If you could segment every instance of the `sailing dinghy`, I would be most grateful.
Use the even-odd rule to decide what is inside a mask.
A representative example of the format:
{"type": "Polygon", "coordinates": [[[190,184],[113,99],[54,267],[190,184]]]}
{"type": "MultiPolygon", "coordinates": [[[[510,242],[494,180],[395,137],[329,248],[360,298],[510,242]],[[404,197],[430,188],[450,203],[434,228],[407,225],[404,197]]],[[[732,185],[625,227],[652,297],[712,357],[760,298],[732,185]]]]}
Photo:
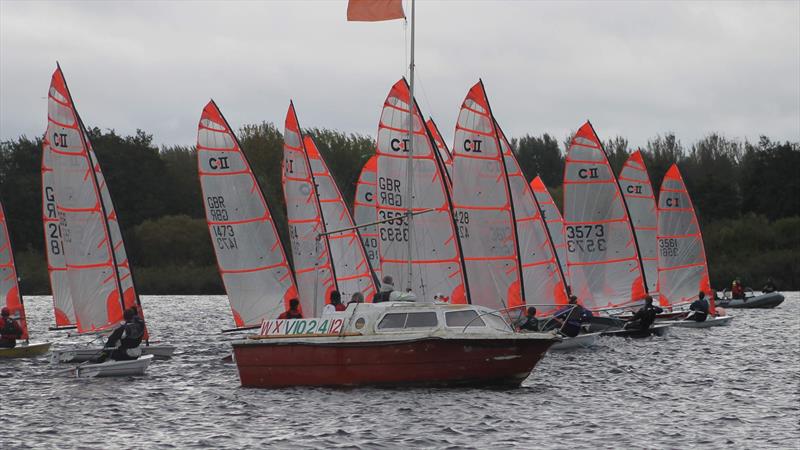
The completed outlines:
{"type": "Polygon", "coordinates": [[[618,178],[620,187],[628,209],[633,227],[640,255],[648,292],[655,294],[657,290],[658,272],[658,264],[656,235],[657,221],[657,209],[653,190],[643,158],[641,150],[632,153],[624,164],[618,178]]]}
{"type": "MultiPolygon", "coordinates": [[[[140,316],[144,317],[142,308],[134,283],[132,271],[127,256],[116,212],[99,164],[74,104],[62,72],[59,66],[52,77],[48,98],[48,125],[44,141],[51,151],[52,163],[53,190],[62,238],[65,265],[78,333],[83,335],[107,333],[121,323],[124,309],[135,308],[140,316]]],[[[92,359],[100,355],[103,348],[77,347],[53,351],[52,362],[76,362],[92,359]]],[[[148,344],[142,347],[142,353],[170,358],[176,347],[168,345],[150,345],[148,331],[144,334],[148,344]]]]}
{"type": "Polygon", "coordinates": [[[228,297],[236,329],[258,328],[264,319],[273,319],[288,308],[289,301],[298,295],[293,275],[290,269],[269,208],[247,158],[231,128],[213,100],[204,107],[198,127],[197,149],[198,169],[203,196],[207,223],[219,269],[228,297]]]}
{"type": "Polygon", "coordinates": [[[566,246],[564,234],[564,221],[560,211],[540,176],[537,175],[530,183],[532,189],[540,208],[541,213],[545,220],[553,246],[555,247],[557,256],[565,281],[569,284],[567,265],[566,246]]]}
{"type": "Polygon", "coordinates": [[[30,343],[28,328],[23,299],[19,289],[18,280],[7,224],[6,216],[2,203],[0,203],[0,293],[1,305],[8,308],[11,318],[16,320],[22,329],[20,339],[25,341],[12,348],[0,348],[0,358],[18,358],[39,356],[48,352],[51,342],[30,343]]]}
{"type": "MultiPolygon", "coordinates": [[[[677,165],[673,164],[667,172],[662,182],[658,202],[658,223],[657,230],[658,252],[658,279],[659,299],[661,306],[673,309],[684,307],[696,299],[700,291],[704,292],[707,299],[713,301],[714,294],[710,287],[708,270],[702,235],[691,199],[677,165]]],[[[732,320],[730,316],[717,316],[713,307],[705,322],[695,322],[691,320],[681,321],[673,325],[693,328],[726,325],[732,320]]]]}
{"type": "Polygon", "coordinates": [[[332,291],[339,291],[344,304],[358,291],[369,302],[376,292],[375,281],[361,241],[337,186],[311,137],[303,137],[293,104],[290,103],[285,122],[282,182],[285,197],[294,265],[301,307],[306,317],[320,317],[332,291]]]}

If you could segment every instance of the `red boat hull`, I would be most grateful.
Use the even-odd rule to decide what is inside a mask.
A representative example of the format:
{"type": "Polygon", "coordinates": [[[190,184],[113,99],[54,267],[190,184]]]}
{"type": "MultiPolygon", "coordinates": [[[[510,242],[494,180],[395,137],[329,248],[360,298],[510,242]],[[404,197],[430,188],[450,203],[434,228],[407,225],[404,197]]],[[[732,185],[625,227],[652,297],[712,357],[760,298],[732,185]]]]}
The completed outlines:
{"type": "Polygon", "coordinates": [[[275,388],[293,386],[411,385],[434,385],[443,386],[466,385],[495,385],[518,386],[528,376],[535,365],[555,341],[543,339],[493,339],[489,340],[426,338],[417,340],[399,341],[335,343],[256,341],[232,345],[242,387],[275,388]]]}

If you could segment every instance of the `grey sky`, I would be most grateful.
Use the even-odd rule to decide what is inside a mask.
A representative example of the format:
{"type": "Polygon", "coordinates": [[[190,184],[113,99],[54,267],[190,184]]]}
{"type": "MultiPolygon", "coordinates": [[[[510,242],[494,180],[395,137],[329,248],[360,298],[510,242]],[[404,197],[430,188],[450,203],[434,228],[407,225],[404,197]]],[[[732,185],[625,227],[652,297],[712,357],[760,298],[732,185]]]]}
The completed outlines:
{"type": "MultiPolygon", "coordinates": [[[[450,142],[458,109],[469,87],[482,77],[494,112],[507,135],[552,133],[560,139],[589,117],[604,140],[620,133],[637,146],[659,133],[673,131],[687,144],[714,130],[735,138],[755,140],[762,133],[775,139],[800,141],[800,2],[508,1],[417,1],[417,61],[419,88],[417,96],[424,114],[433,116],[450,142]]],[[[46,126],[46,92],[56,59],[60,62],[85,123],[131,134],[137,127],[153,133],[158,144],[194,144],[201,107],[213,96],[233,127],[265,120],[282,125],[290,97],[294,99],[302,127],[316,126],[375,135],[381,106],[392,84],[405,73],[407,31],[402,22],[347,23],[345,1],[231,1],[49,2],[0,0],[0,139],[40,135],[46,126]]]]}

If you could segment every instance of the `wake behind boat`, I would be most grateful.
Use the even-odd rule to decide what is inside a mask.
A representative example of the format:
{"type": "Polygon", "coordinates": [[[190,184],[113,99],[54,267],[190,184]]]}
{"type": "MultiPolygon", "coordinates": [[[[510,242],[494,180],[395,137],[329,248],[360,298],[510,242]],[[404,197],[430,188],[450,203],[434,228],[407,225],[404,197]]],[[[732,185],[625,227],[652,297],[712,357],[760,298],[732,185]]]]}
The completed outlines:
{"type": "Polygon", "coordinates": [[[233,342],[233,351],[242,386],[247,387],[274,388],[293,386],[354,386],[369,385],[392,386],[423,385],[450,386],[520,385],[545,353],[559,338],[553,333],[516,333],[503,318],[487,308],[471,305],[455,305],[444,303],[386,302],[374,304],[351,304],[346,311],[318,319],[266,320],[262,326],[261,334],[233,342]]]}

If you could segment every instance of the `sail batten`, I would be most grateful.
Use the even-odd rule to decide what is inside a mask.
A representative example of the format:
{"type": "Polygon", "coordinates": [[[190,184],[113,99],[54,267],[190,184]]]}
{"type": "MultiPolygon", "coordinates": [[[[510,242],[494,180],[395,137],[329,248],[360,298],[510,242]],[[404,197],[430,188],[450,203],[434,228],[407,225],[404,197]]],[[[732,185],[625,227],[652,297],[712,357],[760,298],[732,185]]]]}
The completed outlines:
{"type": "Polygon", "coordinates": [[[286,309],[290,300],[297,297],[297,289],[268,206],[250,165],[235,135],[215,103],[211,100],[203,110],[198,126],[197,152],[198,168],[208,227],[218,266],[229,300],[234,321],[237,327],[258,326],[263,319],[273,319],[286,309]]]}
{"type": "Polygon", "coordinates": [[[669,307],[687,303],[697,298],[699,291],[703,291],[709,299],[714,294],[711,290],[706,257],[702,235],[693,204],[677,165],[673,164],[664,177],[658,199],[657,236],[658,279],[657,286],[661,305],[669,307]]]}
{"type": "Polygon", "coordinates": [[[567,154],[564,175],[564,223],[568,276],[573,294],[577,295],[587,308],[597,309],[629,306],[641,300],[646,294],[640,259],[638,253],[635,236],[621,190],[601,144],[591,124],[587,122],[577,131],[570,144],[567,154]]]}
{"type": "Polygon", "coordinates": [[[471,88],[462,104],[455,128],[455,142],[453,148],[453,195],[454,217],[457,223],[462,246],[472,302],[495,309],[519,306],[525,304],[524,292],[514,214],[508,178],[499,138],[482,82],[480,81],[471,88]]]}
{"type": "Polygon", "coordinates": [[[412,140],[413,190],[408,187],[408,126],[412,100],[407,82],[403,78],[392,87],[384,103],[379,124],[376,166],[377,182],[375,197],[378,220],[395,219],[376,225],[381,274],[393,276],[395,286],[411,286],[418,298],[430,301],[437,295],[448,297],[453,304],[469,302],[460,245],[451,211],[451,203],[446,178],[438,161],[435,146],[425,126],[418,105],[414,104],[412,119],[412,140]],[[414,232],[411,238],[405,213],[410,210],[418,214],[414,216],[414,232]],[[407,264],[410,260],[412,272],[410,281],[407,264]],[[411,199],[406,198],[408,192],[414,192],[411,199]]]}

